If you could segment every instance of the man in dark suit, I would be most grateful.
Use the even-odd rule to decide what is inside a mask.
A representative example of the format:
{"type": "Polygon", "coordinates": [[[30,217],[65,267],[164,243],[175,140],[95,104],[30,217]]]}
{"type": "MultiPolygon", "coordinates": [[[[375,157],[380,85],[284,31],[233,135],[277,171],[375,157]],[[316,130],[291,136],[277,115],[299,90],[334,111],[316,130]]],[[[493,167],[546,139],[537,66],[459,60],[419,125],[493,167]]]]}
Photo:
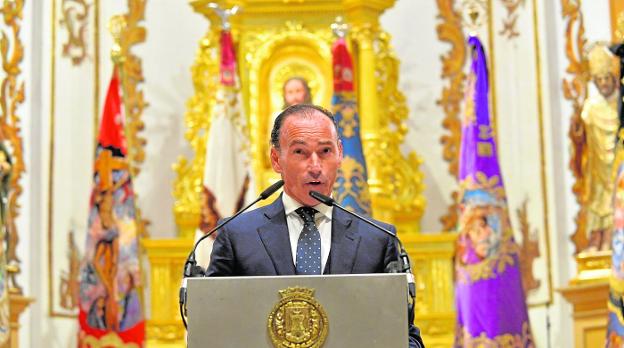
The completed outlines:
{"type": "MultiPolygon", "coordinates": [[[[270,205],[241,215],[223,228],[214,243],[209,267],[206,272],[206,276],[247,276],[270,275],[383,273],[390,262],[396,260],[397,251],[393,239],[389,236],[339,210],[321,204],[309,195],[309,191],[317,191],[330,196],[342,158],[342,148],[333,116],[330,112],[313,105],[299,104],[287,108],[276,118],[271,136],[271,161],[273,169],[282,176],[284,183],[284,193],[270,205]]],[[[410,321],[410,347],[424,347],[418,329],[410,321]]],[[[394,226],[379,222],[383,226],[395,232],[394,226]]]]}

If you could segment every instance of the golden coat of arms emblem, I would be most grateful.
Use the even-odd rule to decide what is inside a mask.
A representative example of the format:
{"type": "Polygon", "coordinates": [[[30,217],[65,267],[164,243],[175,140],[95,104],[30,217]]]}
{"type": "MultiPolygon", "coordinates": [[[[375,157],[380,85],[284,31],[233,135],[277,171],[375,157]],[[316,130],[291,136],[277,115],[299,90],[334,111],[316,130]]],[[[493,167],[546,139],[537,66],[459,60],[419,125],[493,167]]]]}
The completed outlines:
{"type": "Polygon", "coordinates": [[[279,348],[318,348],[322,346],[327,336],[328,330],[328,318],[325,311],[319,302],[313,297],[314,293],[313,289],[298,287],[290,287],[283,290],[279,290],[281,300],[275,305],[268,318],[268,328],[274,347],[279,348]]]}

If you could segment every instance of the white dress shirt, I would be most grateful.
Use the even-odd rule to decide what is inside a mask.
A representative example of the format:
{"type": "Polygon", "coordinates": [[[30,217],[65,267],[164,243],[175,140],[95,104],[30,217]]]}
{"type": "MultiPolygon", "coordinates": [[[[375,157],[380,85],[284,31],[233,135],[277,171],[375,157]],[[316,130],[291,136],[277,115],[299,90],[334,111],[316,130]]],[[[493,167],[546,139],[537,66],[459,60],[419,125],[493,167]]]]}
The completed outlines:
{"type": "MultiPolygon", "coordinates": [[[[315,216],[315,223],[320,234],[321,242],[321,269],[324,271],[326,263],[328,259],[331,245],[332,207],[326,205],[322,203],[312,207],[319,212],[315,216]]],[[[282,201],[284,206],[287,222],[293,262],[296,266],[296,257],[298,240],[303,228],[304,223],[302,218],[294,211],[303,206],[284,192],[282,196],[282,201]]]]}

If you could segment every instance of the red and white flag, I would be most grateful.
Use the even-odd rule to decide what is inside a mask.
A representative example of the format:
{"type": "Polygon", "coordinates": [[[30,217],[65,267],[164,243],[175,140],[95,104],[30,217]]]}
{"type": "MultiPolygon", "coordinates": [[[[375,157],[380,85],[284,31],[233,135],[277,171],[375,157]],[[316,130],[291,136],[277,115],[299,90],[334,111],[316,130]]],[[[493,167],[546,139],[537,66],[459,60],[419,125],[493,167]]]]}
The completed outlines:
{"type": "MultiPolygon", "coordinates": [[[[196,240],[216,226],[218,220],[232,215],[247,203],[253,200],[255,191],[252,177],[250,149],[246,119],[241,97],[236,70],[236,60],[231,33],[227,30],[223,30],[220,38],[221,48],[220,83],[216,92],[216,101],[211,118],[211,124],[206,147],[205,166],[201,199],[201,217],[200,226],[196,235],[196,240]]],[[[205,268],[209,263],[213,243],[216,233],[199,245],[196,256],[198,264],[205,268]]]]}

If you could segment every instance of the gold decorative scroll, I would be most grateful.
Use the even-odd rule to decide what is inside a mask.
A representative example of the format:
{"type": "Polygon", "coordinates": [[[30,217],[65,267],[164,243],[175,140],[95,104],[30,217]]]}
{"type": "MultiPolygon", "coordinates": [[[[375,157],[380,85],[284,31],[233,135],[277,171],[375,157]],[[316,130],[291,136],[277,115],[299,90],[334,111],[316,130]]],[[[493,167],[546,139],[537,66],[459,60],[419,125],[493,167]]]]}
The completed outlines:
{"type": "Polygon", "coordinates": [[[516,12],[520,6],[524,6],[526,0],[501,0],[502,4],[506,8],[507,12],[507,17],[502,20],[503,24],[503,29],[499,33],[499,34],[508,38],[508,39],[512,39],[519,36],[520,33],[516,31],[516,26],[517,20],[519,16],[516,12]]]}
{"type": "Polygon", "coordinates": [[[575,245],[575,255],[587,247],[588,241],[585,231],[586,227],[586,208],[582,196],[582,190],[586,179],[582,170],[582,153],[584,138],[584,128],[581,117],[581,111],[587,95],[587,86],[589,79],[588,63],[583,54],[586,42],[584,24],[579,2],[571,0],[561,0],[563,18],[566,22],[565,47],[565,53],[568,60],[566,71],[570,76],[562,80],[562,87],[565,99],[571,102],[573,108],[568,135],[572,144],[571,157],[569,165],[575,179],[572,190],[580,207],[575,219],[576,223],[576,229],[571,238],[575,245]]]}
{"type": "Polygon", "coordinates": [[[144,19],[146,0],[128,0],[128,13],[112,17],[109,24],[115,43],[112,50],[111,55],[119,70],[123,93],[123,101],[126,113],[126,138],[128,150],[128,160],[130,164],[130,172],[134,179],[140,172],[140,165],[145,159],[144,147],[146,143],[146,139],[138,134],[144,129],[144,123],[141,119],[144,108],[148,106],[144,98],[143,90],[139,89],[139,84],[144,81],[141,59],[130,51],[132,47],[146,41],[146,28],[138,23],[144,19]]]}
{"type": "MultiPolygon", "coordinates": [[[[123,102],[125,114],[125,133],[128,153],[127,158],[130,165],[129,169],[132,178],[136,178],[140,172],[140,165],[144,162],[146,139],[139,134],[144,128],[144,123],[141,118],[144,110],[148,105],[144,98],[143,90],[139,88],[144,79],[142,69],[142,60],[130,51],[133,46],[146,41],[146,28],[138,23],[144,20],[146,0],[128,0],[128,10],[126,14],[113,16],[109,22],[109,28],[114,40],[111,56],[118,70],[123,93],[123,102]]],[[[135,206],[139,232],[139,236],[146,236],[146,227],[147,221],[142,219],[140,209],[135,206]]],[[[135,202],[139,201],[135,190],[135,202]]]]}
{"type": "MultiPolygon", "coordinates": [[[[379,29],[374,31],[373,44],[376,60],[375,73],[379,95],[379,110],[380,130],[375,138],[364,139],[366,158],[367,162],[372,164],[378,171],[381,191],[376,194],[383,198],[394,202],[401,211],[406,213],[416,222],[420,221],[425,209],[426,202],[423,195],[424,187],[424,177],[420,169],[421,159],[416,152],[410,152],[405,158],[400,150],[400,146],[403,142],[408,129],[405,122],[409,115],[404,94],[398,89],[399,71],[399,61],[393,51],[390,35],[384,31],[379,29]]],[[[374,196],[375,194],[373,184],[371,186],[374,196]]]]}
{"type": "MultiPolygon", "coordinates": [[[[185,136],[195,155],[190,161],[181,155],[173,168],[177,175],[173,190],[173,195],[175,199],[174,210],[175,221],[180,230],[179,232],[182,237],[192,237],[199,223],[200,213],[200,198],[205,160],[207,135],[210,125],[210,115],[215,99],[215,94],[219,81],[219,66],[217,58],[220,54],[219,43],[219,31],[216,26],[212,26],[200,41],[195,62],[191,69],[192,78],[195,94],[188,101],[185,116],[185,122],[187,129],[185,136]]],[[[216,16],[210,20],[213,24],[217,20],[216,16]]]]}
{"type": "Polygon", "coordinates": [[[461,0],[460,4],[461,8],[462,24],[466,29],[472,32],[478,31],[487,21],[487,25],[491,27],[491,21],[492,17],[491,8],[491,4],[492,0],[461,0]]]}
{"type": "Polygon", "coordinates": [[[75,242],[74,232],[72,229],[68,234],[68,249],[67,256],[69,267],[67,271],[62,272],[61,276],[59,293],[60,295],[60,307],[67,310],[73,310],[78,308],[79,300],[79,290],[80,282],[79,278],[80,268],[80,262],[82,258],[75,242]]]}
{"type": "Polygon", "coordinates": [[[86,3],[86,0],[62,0],[62,18],[60,22],[61,26],[65,27],[67,34],[67,40],[63,45],[63,56],[71,59],[73,65],[80,65],[86,56],[87,52],[87,45],[86,38],[88,23],[88,17],[90,5],[86,3]]]}
{"type": "MultiPolygon", "coordinates": [[[[441,77],[447,81],[447,85],[442,89],[442,93],[437,103],[442,107],[445,114],[442,125],[449,132],[441,137],[440,141],[443,146],[443,159],[449,163],[449,173],[457,178],[460,141],[461,137],[461,123],[459,115],[463,96],[463,87],[465,76],[463,69],[466,58],[465,38],[462,28],[462,15],[454,9],[455,0],[437,0],[439,12],[438,18],[443,21],[436,26],[438,37],[441,41],[450,43],[451,47],[447,54],[440,57],[442,64],[442,70],[441,77]]],[[[444,231],[450,231],[456,227],[458,217],[457,190],[451,193],[452,204],[448,208],[447,214],[440,218],[444,231]]]]}
{"type": "Polygon", "coordinates": [[[533,261],[540,256],[539,247],[539,241],[537,240],[538,232],[536,229],[531,229],[530,223],[528,217],[528,197],[523,202],[520,208],[516,209],[517,216],[520,223],[520,229],[522,237],[522,242],[520,246],[520,267],[522,279],[522,283],[525,295],[534,290],[539,289],[541,284],[540,280],[536,279],[533,273],[533,261]]]}
{"type": "Polygon", "coordinates": [[[23,60],[24,48],[19,35],[23,16],[24,0],[15,0],[13,1],[4,1],[1,10],[3,16],[4,24],[11,30],[10,34],[3,30],[0,42],[0,52],[2,59],[2,65],[5,76],[2,81],[0,93],[0,141],[9,147],[12,163],[7,210],[7,219],[6,223],[8,236],[7,259],[10,283],[9,290],[16,293],[22,293],[21,287],[17,284],[16,277],[20,272],[20,260],[17,254],[17,245],[19,241],[19,236],[15,222],[19,213],[20,206],[18,200],[22,192],[22,188],[19,182],[25,170],[22,141],[20,130],[20,117],[17,113],[17,109],[25,100],[24,90],[25,86],[22,78],[20,64],[23,60]]]}

